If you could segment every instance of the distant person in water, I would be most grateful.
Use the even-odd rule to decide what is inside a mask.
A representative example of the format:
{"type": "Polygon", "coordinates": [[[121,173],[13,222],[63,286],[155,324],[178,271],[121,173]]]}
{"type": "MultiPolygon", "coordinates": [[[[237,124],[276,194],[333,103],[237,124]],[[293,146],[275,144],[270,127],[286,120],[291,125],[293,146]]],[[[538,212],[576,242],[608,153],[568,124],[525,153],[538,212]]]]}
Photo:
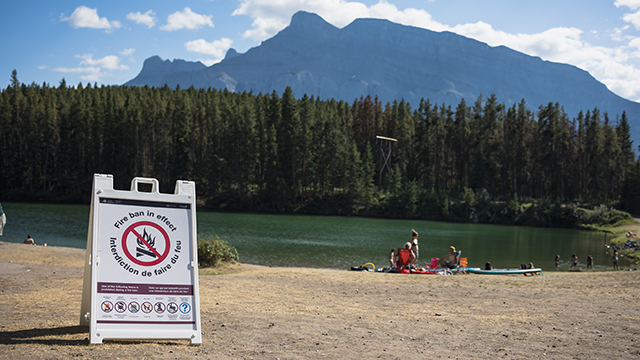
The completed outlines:
{"type": "Polygon", "coordinates": [[[558,269],[559,267],[560,259],[560,255],[556,255],[555,260],[555,268],[558,269]]]}
{"type": "Polygon", "coordinates": [[[618,270],[618,253],[615,249],[612,258],[613,268],[614,270],[618,270]]]}
{"type": "Polygon", "coordinates": [[[592,255],[588,255],[587,260],[587,267],[588,269],[592,269],[594,264],[593,263],[593,259],[592,255]]]}
{"type": "Polygon", "coordinates": [[[29,235],[26,236],[28,237],[24,240],[24,244],[36,245],[35,244],[35,242],[33,238],[29,235]]]}
{"type": "Polygon", "coordinates": [[[417,260],[419,256],[418,236],[418,232],[416,230],[412,229],[412,233],[411,250],[412,250],[414,254],[414,258],[412,262],[413,266],[417,264],[417,260]]]}
{"type": "Polygon", "coordinates": [[[578,258],[578,257],[574,252],[571,256],[571,264],[569,270],[571,270],[575,269],[578,263],[579,263],[578,258]]]}

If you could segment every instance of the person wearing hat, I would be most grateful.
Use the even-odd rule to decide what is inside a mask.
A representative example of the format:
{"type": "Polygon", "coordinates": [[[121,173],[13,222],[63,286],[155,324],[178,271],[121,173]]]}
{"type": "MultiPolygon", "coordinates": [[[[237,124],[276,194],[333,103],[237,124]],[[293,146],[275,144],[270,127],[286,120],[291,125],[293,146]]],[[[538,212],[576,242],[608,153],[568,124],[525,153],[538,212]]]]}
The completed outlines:
{"type": "Polygon", "coordinates": [[[412,233],[411,250],[414,252],[415,256],[412,263],[412,264],[416,266],[419,253],[418,238],[418,233],[416,230],[412,229],[412,233]]]}
{"type": "Polygon", "coordinates": [[[450,246],[448,252],[448,254],[442,257],[439,262],[439,265],[444,268],[453,269],[457,267],[459,263],[459,257],[454,246],[450,246]]]}

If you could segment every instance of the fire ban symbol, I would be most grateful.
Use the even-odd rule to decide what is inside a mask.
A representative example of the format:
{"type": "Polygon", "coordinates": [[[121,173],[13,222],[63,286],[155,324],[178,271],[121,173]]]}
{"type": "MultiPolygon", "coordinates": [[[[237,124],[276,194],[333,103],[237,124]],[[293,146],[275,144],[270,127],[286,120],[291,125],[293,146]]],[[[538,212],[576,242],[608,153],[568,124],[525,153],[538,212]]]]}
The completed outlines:
{"type": "MultiPolygon", "coordinates": [[[[145,256],[145,255],[154,258],[158,257],[151,250],[151,249],[146,247],[146,246],[141,240],[137,238],[136,257],[145,256]]],[[[146,228],[145,228],[142,235],[145,241],[155,250],[155,238],[151,234],[147,233],[146,228]]]]}

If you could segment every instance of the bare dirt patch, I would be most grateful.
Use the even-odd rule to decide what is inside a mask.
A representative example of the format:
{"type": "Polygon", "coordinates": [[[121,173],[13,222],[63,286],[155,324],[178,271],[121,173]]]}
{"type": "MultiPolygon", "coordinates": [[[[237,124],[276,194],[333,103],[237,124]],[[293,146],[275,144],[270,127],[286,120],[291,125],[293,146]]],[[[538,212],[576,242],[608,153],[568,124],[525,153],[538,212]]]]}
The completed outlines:
{"type": "Polygon", "coordinates": [[[548,273],[536,277],[465,275],[449,276],[384,274],[321,269],[275,268],[241,265],[222,270],[202,269],[200,277],[200,287],[203,345],[191,346],[185,341],[107,341],[101,345],[89,345],[87,328],[78,327],[81,299],[84,250],[0,243],[0,359],[64,359],[79,357],[119,359],[140,358],[180,359],[190,357],[220,359],[305,359],[310,358],[371,359],[429,358],[520,359],[542,358],[559,359],[588,358],[640,358],[640,272],[608,271],[569,273],[548,273]]]}

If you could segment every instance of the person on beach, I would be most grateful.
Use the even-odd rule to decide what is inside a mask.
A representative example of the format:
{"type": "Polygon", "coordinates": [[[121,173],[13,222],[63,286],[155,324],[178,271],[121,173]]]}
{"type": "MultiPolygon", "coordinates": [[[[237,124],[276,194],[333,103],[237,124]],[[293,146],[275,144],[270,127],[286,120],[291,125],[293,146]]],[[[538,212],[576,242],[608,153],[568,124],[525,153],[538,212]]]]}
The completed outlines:
{"type": "Polygon", "coordinates": [[[388,256],[390,267],[394,267],[396,262],[396,256],[394,252],[394,248],[393,250],[392,248],[388,256]]]}
{"type": "Polygon", "coordinates": [[[612,258],[613,268],[614,270],[618,270],[618,253],[615,249],[612,258]]]}
{"type": "Polygon", "coordinates": [[[592,269],[593,267],[593,257],[592,255],[588,255],[587,260],[587,267],[588,269],[592,269]]]}
{"type": "Polygon", "coordinates": [[[569,270],[574,270],[579,262],[578,259],[577,255],[574,252],[571,256],[571,264],[569,270]]]}
{"type": "MultiPolygon", "coordinates": [[[[404,245],[404,249],[409,250],[410,250],[410,263],[407,265],[403,265],[398,268],[398,270],[406,269],[407,268],[411,268],[413,265],[413,259],[415,258],[415,254],[413,250],[412,249],[412,243],[410,242],[406,242],[404,245]]],[[[398,254],[398,256],[399,258],[400,254],[398,254]]]]}
{"type": "Polygon", "coordinates": [[[561,255],[556,255],[555,260],[555,268],[557,269],[559,268],[560,256],[561,255]]]}
{"type": "MultiPolygon", "coordinates": [[[[524,268],[527,269],[534,269],[535,267],[533,263],[531,262],[527,265],[526,263],[524,268]]],[[[533,272],[529,275],[536,276],[540,275],[541,274],[537,272],[533,272]]],[[[526,276],[529,274],[525,273],[524,275],[526,276]]]]}
{"type": "Polygon", "coordinates": [[[26,236],[28,237],[24,240],[24,244],[36,245],[35,244],[35,242],[33,238],[29,235],[26,236]]]}
{"type": "Polygon", "coordinates": [[[448,252],[448,254],[442,257],[439,262],[439,265],[444,268],[453,269],[457,267],[459,263],[458,252],[457,254],[456,250],[454,246],[450,246],[448,252]]]}
{"type": "Polygon", "coordinates": [[[412,250],[414,254],[414,258],[412,262],[413,266],[417,264],[417,260],[419,256],[418,236],[418,232],[416,230],[412,229],[412,233],[411,250],[412,250]]]}

